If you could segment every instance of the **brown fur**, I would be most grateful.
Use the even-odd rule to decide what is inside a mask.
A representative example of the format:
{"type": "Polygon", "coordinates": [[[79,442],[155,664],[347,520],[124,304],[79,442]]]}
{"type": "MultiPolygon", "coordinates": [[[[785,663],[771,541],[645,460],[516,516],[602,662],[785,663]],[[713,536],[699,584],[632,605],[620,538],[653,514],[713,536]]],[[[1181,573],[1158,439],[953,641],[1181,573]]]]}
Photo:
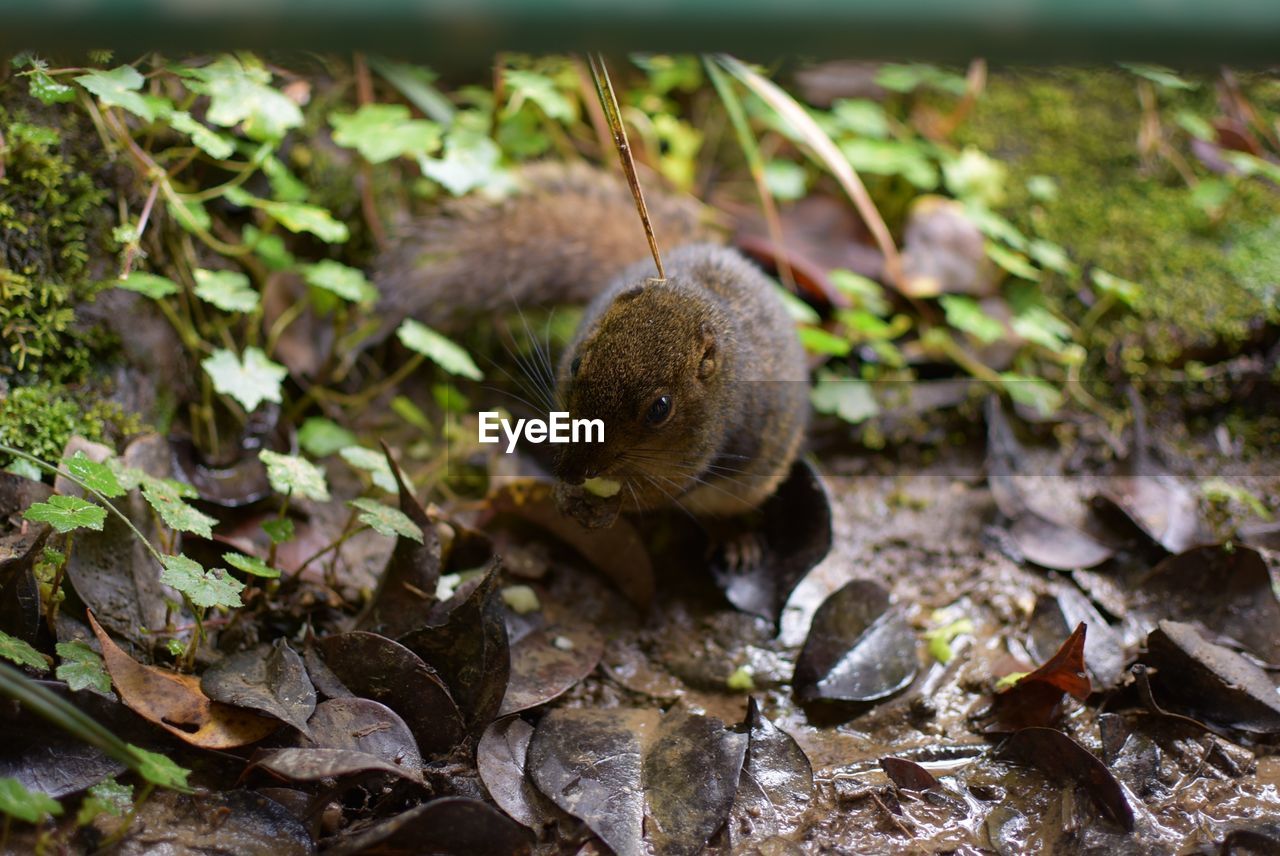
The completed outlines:
{"type": "Polygon", "coordinates": [[[555,467],[558,478],[573,485],[596,475],[621,482],[623,509],[645,510],[676,504],[699,516],[734,516],[759,506],[785,477],[801,446],[808,415],[807,369],[794,326],[768,278],[731,248],[687,241],[708,237],[690,204],[662,196],[649,200],[669,278],[663,283],[648,280],[655,272],[626,186],[599,172],[560,168],[537,171],[526,194],[496,205],[466,202],[419,226],[418,241],[406,243],[384,259],[383,292],[398,310],[437,326],[518,300],[521,304],[591,299],[576,337],[560,365],[556,393],[572,417],[604,420],[604,443],[563,446],[555,467]],[[657,396],[670,396],[671,414],[658,426],[644,418],[657,396]],[[610,284],[606,274],[636,261],[610,284]]]}

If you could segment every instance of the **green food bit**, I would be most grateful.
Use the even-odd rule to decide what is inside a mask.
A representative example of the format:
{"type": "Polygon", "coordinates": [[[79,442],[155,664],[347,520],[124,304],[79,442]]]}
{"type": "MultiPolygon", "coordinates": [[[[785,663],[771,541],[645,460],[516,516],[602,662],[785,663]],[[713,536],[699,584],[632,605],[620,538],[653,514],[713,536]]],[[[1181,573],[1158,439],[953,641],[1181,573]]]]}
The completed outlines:
{"type": "Polygon", "coordinates": [[[595,496],[607,499],[617,495],[621,489],[621,483],[611,479],[597,477],[586,480],[583,485],[585,490],[595,496]]]}

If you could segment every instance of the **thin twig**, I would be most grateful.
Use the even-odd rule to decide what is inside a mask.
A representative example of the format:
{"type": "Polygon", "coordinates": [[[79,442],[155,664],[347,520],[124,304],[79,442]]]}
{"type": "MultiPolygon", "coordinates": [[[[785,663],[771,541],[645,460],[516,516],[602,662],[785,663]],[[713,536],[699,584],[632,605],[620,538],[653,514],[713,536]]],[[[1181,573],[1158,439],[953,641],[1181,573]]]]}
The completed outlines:
{"type": "Polygon", "coordinates": [[[602,55],[589,53],[588,58],[598,97],[608,119],[614,143],[636,204],[637,211],[643,224],[651,253],[655,263],[659,281],[666,281],[666,276],[636,170],[634,160],[619,109],[617,98],[602,55]]]}

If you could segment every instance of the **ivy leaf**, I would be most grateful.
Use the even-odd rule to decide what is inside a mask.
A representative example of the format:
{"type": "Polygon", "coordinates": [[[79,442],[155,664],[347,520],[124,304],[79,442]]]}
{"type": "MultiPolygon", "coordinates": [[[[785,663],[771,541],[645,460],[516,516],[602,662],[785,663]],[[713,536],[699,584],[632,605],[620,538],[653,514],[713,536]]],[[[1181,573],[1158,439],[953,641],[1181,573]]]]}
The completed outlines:
{"type": "Polygon", "coordinates": [[[771,195],[778,200],[790,201],[802,198],[807,191],[808,177],[804,167],[791,161],[776,159],[765,164],[764,171],[765,183],[771,195]]]}
{"type": "Polygon", "coordinates": [[[1131,306],[1141,297],[1142,288],[1138,283],[1119,277],[1099,268],[1094,268],[1091,272],[1091,278],[1093,283],[1103,294],[1111,296],[1125,304],[1131,306]]]}
{"type": "Polygon", "coordinates": [[[245,274],[236,271],[196,269],[194,273],[196,283],[195,294],[200,298],[225,311],[232,312],[247,312],[257,308],[259,301],[259,294],[251,287],[249,279],[245,274]]]}
{"type": "Polygon", "coordinates": [[[111,681],[101,657],[83,642],[77,641],[56,643],[56,652],[62,661],[55,670],[56,677],[66,682],[70,690],[77,691],[89,689],[107,696],[111,691],[111,681]]]}
{"type": "Polygon", "coordinates": [[[330,497],[323,472],[309,461],[301,457],[277,453],[270,450],[261,450],[259,456],[266,467],[269,481],[274,490],[283,494],[294,493],[316,501],[328,501],[330,497]]]}
{"type": "Polygon", "coordinates": [[[313,457],[318,458],[326,457],[356,443],[356,438],[353,433],[327,418],[313,416],[305,420],[298,432],[298,441],[303,450],[313,457]]]}
{"type": "Polygon", "coordinates": [[[232,141],[208,128],[185,111],[175,111],[168,119],[171,128],[188,135],[196,146],[216,160],[224,160],[230,157],[235,151],[232,141]]]}
{"type": "Polygon", "coordinates": [[[324,260],[315,264],[305,266],[302,270],[305,281],[312,286],[332,293],[352,303],[372,303],[380,296],[377,290],[367,279],[362,271],[332,260],[324,260]]]}
{"type": "Polygon", "coordinates": [[[1011,399],[1016,402],[1033,408],[1042,416],[1050,416],[1061,406],[1063,395],[1057,388],[1043,379],[1005,371],[1000,376],[1011,399]]]}
{"type": "Polygon", "coordinates": [[[414,319],[408,319],[397,329],[397,337],[404,346],[427,357],[449,373],[475,380],[482,380],[483,374],[467,352],[451,340],[414,319]]]}
{"type": "Polygon", "coordinates": [[[1031,241],[1027,249],[1028,255],[1044,268],[1066,275],[1074,275],[1075,269],[1066,252],[1061,246],[1045,240],[1037,238],[1031,241]]]}
{"type": "Polygon", "coordinates": [[[87,797],[83,801],[77,815],[76,822],[78,827],[86,826],[99,816],[104,814],[116,817],[122,816],[133,808],[133,786],[120,784],[111,777],[89,788],[87,797]]]}
{"type": "Polygon", "coordinates": [[[573,122],[574,116],[573,105],[558,87],[553,79],[545,75],[530,71],[509,69],[505,72],[504,81],[512,96],[506,109],[507,115],[513,114],[520,109],[524,101],[534,102],[548,118],[565,123],[573,122]]]}
{"type": "Polygon", "coordinates": [[[408,107],[401,104],[365,104],[353,114],[331,114],[329,120],[334,129],[333,141],[341,146],[355,149],[370,163],[380,163],[405,155],[427,155],[439,150],[442,136],[440,126],[433,122],[419,119],[411,119],[408,107]]]}
{"type": "Polygon", "coordinates": [[[1198,84],[1187,81],[1171,69],[1159,65],[1128,63],[1119,63],[1122,67],[1134,74],[1150,81],[1165,89],[1190,91],[1198,88],[1198,84]]]}
{"type": "Polygon", "coordinates": [[[926,64],[912,63],[910,64],[886,64],[881,66],[875,75],[875,83],[884,88],[895,92],[906,93],[922,87],[931,87],[953,95],[964,95],[967,85],[964,77],[926,64]]]}
{"type": "Polygon", "coordinates": [[[263,351],[255,347],[245,348],[243,362],[231,351],[224,349],[215,350],[213,354],[202,361],[201,365],[212,380],[216,391],[231,396],[247,410],[252,412],[263,401],[281,403],[281,385],[287,374],[285,367],[268,359],[263,351]]]}
{"type": "Polygon", "coordinates": [[[279,544],[287,542],[293,539],[295,532],[294,521],[290,518],[273,518],[262,523],[262,528],[273,544],[279,544]]]}
{"type": "Polygon", "coordinates": [[[381,534],[391,537],[404,537],[422,544],[424,538],[421,528],[401,511],[368,498],[360,498],[349,501],[349,505],[361,511],[357,519],[381,534]]]}
{"type": "Polygon", "coordinates": [[[1034,305],[1011,320],[1014,333],[1055,353],[1060,353],[1070,344],[1071,328],[1063,321],[1042,307],[1034,305]]]}
{"type": "Polygon", "coordinates": [[[191,771],[178,765],[166,756],[143,749],[133,744],[126,744],[130,752],[138,762],[137,772],[154,785],[171,789],[183,791],[189,790],[187,778],[191,771]]]}
{"type": "Polygon", "coordinates": [[[831,114],[839,126],[857,136],[881,139],[886,138],[890,135],[891,129],[883,106],[869,99],[859,98],[855,99],[838,99],[832,102],[831,114]]]}
{"type": "Polygon", "coordinates": [[[321,207],[295,202],[279,202],[257,198],[239,188],[231,188],[223,196],[234,204],[256,208],[263,211],[292,233],[311,233],[327,243],[341,243],[349,238],[349,230],[345,224],[334,219],[329,211],[321,207]]]}
{"type": "Polygon", "coordinates": [[[1032,281],[1039,281],[1042,273],[1030,263],[1028,259],[1019,252],[1013,251],[989,241],[986,245],[986,254],[989,258],[1006,271],[1015,276],[1032,281]]]}
{"type": "Polygon", "coordinates": [[[815,410],[821,413],[834,414],[844,421],[855,425],[879,414],[880,409],[869,383],[863,380],[839,378],[829,375],[819,378],[811,391],[811,401],[815,410]]]}
{"type": "Polygon", "coordinates": [[[122,496],[126,491],[119,483],[113,471],[105,464],[93,461],[86,456],[83,451],[77,451],[73,457],[66,461],[67,470],[75,477],[90,489],[110,498],[122,496]]]}
{"type": "Polygon", "coordinates": [[[340,449],[339,454],[347,463],[370,474],[375,485],[388,492],[395,493],[398,487],[385,456],[381,453],[355,445],[340,449]]]}
{"type": "Polygon", "coordinates": [[[24,785],[15,778],[4,777],[0,779],[0,813],[32,824],[39,823],[47,817],[62,815],[63,809],[59,803],[45,793],[27,790],[24,785]]]}
{"type": "Polygon", "coordinates": [[[166,525],[177,531],[188,532],[203,538],[212,538],[212,525],[217,523],[216,519],[200,511],[183,501],[181,495],[173,488],[174,482],[160,479],[148,479],[142,483],[142,493],[145,500],[159,515],[166,525]]]}
{"type": "Polygon", "coordinates": [[[154,300],[159,300],[179,292],[180,288],[175,282],[168,278],[149,273],[135,271],[125,278],[115,281],[115,287],[142,294],[154,300]]]}
{"type": "Polygon", "coordinates": [[[182,228],[190,232],[208,231],[212,222],[209,214],[200,200],[179,195],[174,195],[166,199],[167,207],[169,211],[182,228]]]}
{"type": "Polygon", "coordinates": [[[23,640],[0,631],[0,656],[22,666],[30,667],[42,673],[48,671],[49,665],[45,658],[29,644],[23,640]]]}
{"type": "Polygon", "coordinates": [[[979,303],[971,298],[959,295],[943,295],[938,299],[945,312],[947,325],[969,334],[983,344],[989,344],[1002,338],[1005,333],[1005,327],[1000,321],[986,314],[979,303]]]}
{"type": "Polygon", "coordinates": [[[121,107],[150,122],[159,117],[167,116],[173,109],[168,99],[143,94],[139,92],[145,81],[144,77],[131,66],[123,65],[109,71],[96,70],[73,79],[96,96],[104,105],[121,107]]]}
{"type": "Polygon", "coordinates": [[[291,268],[296,264],[295,258],[288,250],[282,237],[277,234],[266,234],[251,224],[246,224],[243,230],[243,240],[266,265],[271,271],[279,271],[291,268]]]}
{"type": "Polygon", "coordinates": [[[443,159],[419,157],[419,166],[425,176],[438,183],[454,196],[461,196],[473,190],[496,184],[505,176],[499,166],[502,153],[500,147],[486,134],[463,128],[457,128],[449,133],[445,141],[443,159]]]}
{"type": "Polygon", "coordinates": [[[201,608],[222,607],[241,607],[242,603],[239,594],[246,586],[223,569],[206,570],[198,563],[181,554],[165,556],[163,560],[164,568],[160,575],[160,582],[170,586],[183,594],[196,606],[201,608]]]}
{"type": "Polygon", "coordinates": [[[73,87],[59,82],[42,70],[39,69],[30,73],[29,86],[30,94],[45,105],[70,102],[75,99],[75,91],[73,87]]]}
{"type": "Polygon", "coordinates": [[[208,65],[184,72],[200,82],[189,82],[188,87],[211,98],[207,118],[211,123],[224,127],[242,126],[243,133],[253,140],[278,143],[288,130],[303,125],[303,115],[297,104],[270,85],[272,75],[254,60],[244,64],[236,57],[224,55],[208,65]]]}
{"type": "Polygon", "coordinates": [[[66,533],[83,527],[101,532],[107,512],[100,506],[74,496],[53,495],[47,502],[36,503],[30,506],[24,514],[26,520],[49,523],[58,533],[66,533]]]}
{"type": "Polygon", "coordinates": [[[269,566],[260,559],[231,552],[223,554],[222,558],[230,565],[252,576],[269,579],[279,578],[281,574],[280,570],[269,566]]]}
{"type": "Polygon", "coordinates": [[[852,343],[847,339],[833,334],[821,328],[812,326],[803,326],[797,329],[800,340],[804,348],[811,353],[842,357],[847,356],[852,349],[852,343]]]}

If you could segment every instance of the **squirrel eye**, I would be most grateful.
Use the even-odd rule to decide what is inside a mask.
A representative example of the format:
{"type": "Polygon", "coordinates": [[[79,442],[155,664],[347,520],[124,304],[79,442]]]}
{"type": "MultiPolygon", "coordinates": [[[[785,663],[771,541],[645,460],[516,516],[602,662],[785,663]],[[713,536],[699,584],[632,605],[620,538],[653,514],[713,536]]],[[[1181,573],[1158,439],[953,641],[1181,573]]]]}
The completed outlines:
{"type": "Polygon", "coordinates": [[[671,410],[671,395],[662,395],[655,399],[651,404],[645,415],[645,422],[651,426],[656,426],[661,424],[669,417],[671,410]]]}
{"type": "Polygon", "coordinates": [[[579,370],[581,363],[581,356],[575,356],[571,362],[570,369],[571,376],[576,376],[579,370]]]}

